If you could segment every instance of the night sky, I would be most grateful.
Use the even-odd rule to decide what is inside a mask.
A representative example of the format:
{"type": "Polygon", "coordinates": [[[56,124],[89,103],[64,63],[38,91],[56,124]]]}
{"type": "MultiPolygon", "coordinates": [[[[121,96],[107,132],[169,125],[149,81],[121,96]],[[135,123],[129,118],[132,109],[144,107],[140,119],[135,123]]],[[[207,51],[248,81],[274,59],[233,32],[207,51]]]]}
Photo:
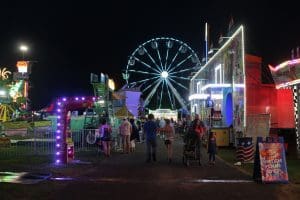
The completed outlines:
{"type": "Polygon", "coordinates": [[[53,99],[58,96],[83,95],[92,95],[92,87],[89,83],[90,73],[106,73],[115,80],[119,89],[124,83],[120,74],[127,64],[128,57],[141,43],[156,37],[173,37],[187,43],[202,59],[204,47],[204,23],[208,22],[211,29],[210,36],[215,48],[220,34],[226,35],[229,22],[232,15],[236,27],[241,24],[245,25],[246,45],[246,52],[263,57],[263,68],[270,64],[276,65],[290,58],[291,49],[300,46],[300,17],[297,7],[291,3],[284,5],[287,1],[278,3],[273,1],[268,2],[254,1],[239,3],[228,3],[228,1],[188,1],[121,1],[89,1],[80,1],[76,3],[69,1],[62,1],[58,3],[39,1],[35,2],[25,1],[8,4],[1,2],[0,9],[0,68],[7,67],[12,71],[16,71],[15,62],[23,57],[18,48],[21,43],[29,46],[30,50],[25,56],[27,60],[35,61],[32,69],[30,95],[33,109],[39,109],[50,104],[53,99]]]}

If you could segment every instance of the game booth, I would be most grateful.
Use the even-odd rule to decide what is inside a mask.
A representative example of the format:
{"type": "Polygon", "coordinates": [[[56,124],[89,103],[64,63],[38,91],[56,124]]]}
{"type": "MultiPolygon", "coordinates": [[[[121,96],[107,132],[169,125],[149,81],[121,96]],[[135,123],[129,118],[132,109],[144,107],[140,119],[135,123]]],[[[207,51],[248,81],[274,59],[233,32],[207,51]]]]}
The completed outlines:
{"type": "MultiPolygon", "coordinates": [[[[280,130],[295,129],[293,97],[293,91],[288,88],[276,88],[274,84],[263,84],[261,78],[261,58],[256,56],[245,54],[244,39],[244,29],[241,25],[222,45],[218,50],[208,61],[192,78],[190,84],[190,94],[189,98],[192,115],[198,114],[208,127],[212,131],[217,133],[217,142],[218,146],[238,146],[239,142],[238,138],[247,138],[252,141],[242,141],[243,144],[247,143],[255,144],[257,137],[264,137],[280,134],[280,130]]],[[[250,159],[253,159],[253,153],[250,159]]]]}

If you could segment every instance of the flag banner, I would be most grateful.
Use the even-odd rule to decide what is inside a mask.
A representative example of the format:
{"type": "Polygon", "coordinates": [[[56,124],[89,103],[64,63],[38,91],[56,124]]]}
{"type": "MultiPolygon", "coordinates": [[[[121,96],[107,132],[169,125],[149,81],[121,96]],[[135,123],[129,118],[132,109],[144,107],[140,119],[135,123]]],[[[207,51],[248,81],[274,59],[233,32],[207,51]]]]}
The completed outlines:
{"type": "Polygon", "coordinates": [[[278,139],[276,138],[272,138],[268,137],[264,142],[262,138],[258,138],[257,141],[258,145],[257,154],[254,167],[254,178],[258,178],[264,183],[288,183],[288,175],[286,161],[284,144],[282,136],[278,139]],[[260,170],[256,172],[255,171],[255,170],[260,170]]]}
{"type": "Polygon", "coordinates": [[[245,137],[241,138],[237,138],[237,145],[236,156],[238,161],[243,162],[249,162],[253,161],[254,157],[254,146],[252,141],[252,137],[245,137]]]}

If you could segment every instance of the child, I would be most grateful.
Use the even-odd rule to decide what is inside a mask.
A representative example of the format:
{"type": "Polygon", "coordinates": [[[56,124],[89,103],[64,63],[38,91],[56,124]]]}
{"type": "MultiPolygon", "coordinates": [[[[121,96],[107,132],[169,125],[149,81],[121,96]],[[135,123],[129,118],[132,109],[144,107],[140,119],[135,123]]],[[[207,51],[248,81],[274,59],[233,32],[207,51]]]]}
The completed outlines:
{"type": "Polygon", "coordinates": [[[208,146],[209,160],[209,164],[210,164],[214,165],[215,163],[215,155],[217,150],[216,137],[216,133],[214,132],[210,132],[208,142],[208,146]]]}

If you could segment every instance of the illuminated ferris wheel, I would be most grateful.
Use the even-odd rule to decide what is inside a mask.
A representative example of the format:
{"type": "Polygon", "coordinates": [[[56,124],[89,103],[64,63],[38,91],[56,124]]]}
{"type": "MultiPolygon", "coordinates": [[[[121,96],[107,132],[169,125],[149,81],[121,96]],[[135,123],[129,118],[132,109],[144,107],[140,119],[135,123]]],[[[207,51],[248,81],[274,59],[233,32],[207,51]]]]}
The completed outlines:
{"type": "Polygon", "coordinates": [[[177,39],[161,37],[159,38],[152,39],[138,46],[130,56],[128,62],[125,73],[124,72],[123,77],[126,81],[128,88],[139,87],[143,95],[144,101],[144,106],[159,108],[170,108],[174,109],[180,106],[185,109],[188,95],[190,78],[192,72],[199,70],[200,66],[200,62],[196,53],[185,43],[177,39]]]}

